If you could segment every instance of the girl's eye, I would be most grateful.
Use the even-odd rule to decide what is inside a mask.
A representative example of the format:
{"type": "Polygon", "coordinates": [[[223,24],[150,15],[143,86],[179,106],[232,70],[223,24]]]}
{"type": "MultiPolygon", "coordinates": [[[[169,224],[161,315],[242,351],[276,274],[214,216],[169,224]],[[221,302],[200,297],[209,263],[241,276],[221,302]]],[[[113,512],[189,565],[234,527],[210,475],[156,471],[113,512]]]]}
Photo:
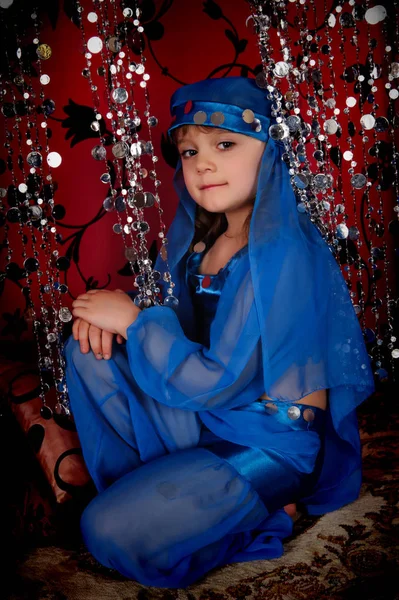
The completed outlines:
{"type": "Polygon", "coordinates": [[[187,158],[195,155],[196,153],[196,151],[192,149],[188,149],[181,152],[181,156],[184,158],[187,158]]]}
{"type": "Polygon", "coordinates": [[[224,150],[226,150],[234,146],[234,142],[230,141],[223,141],[225,142],[221,142],[217,145],[221,146],[222,145],[224,150]]]}

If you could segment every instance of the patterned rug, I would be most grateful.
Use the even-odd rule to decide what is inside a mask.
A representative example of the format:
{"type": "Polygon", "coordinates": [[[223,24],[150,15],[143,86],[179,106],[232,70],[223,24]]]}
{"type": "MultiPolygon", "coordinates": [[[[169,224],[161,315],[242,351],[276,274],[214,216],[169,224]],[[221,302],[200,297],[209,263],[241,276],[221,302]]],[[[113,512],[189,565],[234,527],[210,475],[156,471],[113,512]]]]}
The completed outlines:
{"type": "Polygon", "coordinates": [[[227,565],[213,571],[196,583],[185,589],[165,589],[146,587],[126,579],[114,571],[103,567],[95,561],[80,542],[55,544],[50,534],[47,542],[25,549],[24,556],[19,556],[14,574],[10,579],[6,599],[11,600],[205,600],[343,600],[349,599],[378,600],[399,599],[399,508],[398,504],[399,448],[399,417],[392,414],[393,402],[377,396],[359,413],[364,459],[364,474],[361,495],[356,502],[337,511],[320,517],[299,516],[295,523],[294,534],[285,544],[285,554],[279,559],[227,565]],[[375,406],[379,406],[379,414],[375,414],[375,406]]]}

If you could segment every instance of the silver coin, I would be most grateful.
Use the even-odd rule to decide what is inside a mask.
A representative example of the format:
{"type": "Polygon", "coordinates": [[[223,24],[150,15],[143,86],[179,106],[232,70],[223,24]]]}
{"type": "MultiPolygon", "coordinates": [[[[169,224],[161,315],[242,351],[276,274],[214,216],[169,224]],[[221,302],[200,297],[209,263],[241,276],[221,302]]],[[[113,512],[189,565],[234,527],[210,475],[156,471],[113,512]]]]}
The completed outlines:
{"type": "Polygon", "coordinates": [[[155,204],[156,200],[155,196],[150,192],[146,192],[144,193],[145,199],[145,207],[151,207],[155,204]]]}
{"type": "Polygon", "coordinates": [[[136,262],[137,258],[137,254],[134,248],[128,247],[126,247],[125,250],[125,257],[128,261],[133,263],[136,262]]]}
{"type": "Polygon", "coordinates": [[[360,236],[360,232],[358,228],[354,226],[351,226],[349,229],[349,238],[352,240],[358,240],[360,236]]]}
{"type": "Polygon", "coordinates": [[[375,123],[375,119],[373,115],[371,114],[366,114],[361,117],[360,122],[364,130],[370,130],[374,127],[375,123]]]}
{"type": "Polygon", "coordinates": [[[301,412],[299,407],[295,406],[290,406],[287,411],[287,413],[288,417],[292,420],[296,420],[301,416],[301,412]]]}
{"type": "Polygon", "coordinates": [[[30,152],[27,156],[27,161],[30,166],[36,168],[40,167],[42,164],[42,156],[39,152],[33,151],[34,152],[30,152]]]}
{"type": "Polygon", "coordinates": [[[275,65],[273,71],[276,76],[280,78],[286,77],[288,74],[290,69],[290,65],[287,63],[283,61],[278,61],[275,65]]]}
{"type": "Polygon", "coordinates": [[[297,173],[293,178],[293,182],[295,186],[299,189],[306,189],[309,185],[309,178],[303,173],[297,173]]]}
{"type": "Polygon", "coordinates": [[[112,197],[107,197],[103,202],[103,208],[108,212],[109,212],[113,211],[115,207],[114,205],[114,201],[112,197]]]}
{"type": "Polygon", "coordinates": [[[250,109],[245,109],[242,114],[242,118],[244,121],[245,122],[249,124],[253,122],[255,118],[255,116],[254,112],[250,109]]]}
{"type": "Polygon", "coordinates": [[[66,323],[71,321],[73,317],[68,307],[62,307],[59,311],[59,317],[62,322],[66,323]]]}
{"type": "Polygon", "coordinates": [[[128,92],[123,88],[118,87],[120,88],[115,88],[112,92],[111,96],[116,103],[121,104],[127,101],[128,97],[128,92]]]}
{"type": "Polygon", "coordinates": [[[104,160],[106,157],[106,150],[104,147],[100,145],[96,145],[91,151],[91,153],[92,157],[96,160],[104,160]]]}
{"type": "Polygon", "coordinates": [[[117,196],[115,200],[115,208],[117,212],[122,212],[126,210],[126,205],[125,200],[123,196],[117,196]]]}
{"type": "Polygon", "coordinates": [[[339,239],[347,239],[349,234],[349,230],[347,226],[344,224],[340,224],[337,226],[336,233],[336,237],[339,239]]]}
{"type": "Polygon", "coordinates": [[[143,153],[144,149],[143,144],[142,142],[136,142],[130,145],[130,152],[133,157],[136,158],[140,157],[143,153]]]}
{"type": "Polygon", "coordinates": [[[291,116],[288,116],[285,122],[288,127],[290,132],[293,133],[299,130],[301,125],[301,120],[298,116],[294,115],[289,115],[291,116]]]}
{"type": "Polygon", "coordinates": [[[145,195],[143,192],[136,192],[138,193],[134,194],[134,205],[138,208],[144,208],[146,204],[145,195]]]}
{"type": "Polygon", "coordinates": [[[129,147],[127,143],[122,141],[120,141],[115,144],[112,148],[112,152],[115,157],[119,159],[121,159],[125,157],[129,154],[129,147]]]}
{"type": "Polygon", "coordinates": [[[37,221],[37,220],[41,219],[43,213],[42,209],[38,206],[36,205],[34,205],[29,207],[29,212],[33,221],[37,221]]]}
{"type": "Polygon", "coordinates": [[[365,19],[369,24],[374,25],[382,21],[386,18],[387,15],[387,11],[385,7],[381,5],[377,5],[373,7],[368,9],[365,14],[365,19]]]}
{"type": "Polygon", "coordinates": [[[269,133],[270,137],[274,140],[282,140],[289,137],[289,130],[288,126],[283,123],[279,123],[281,124],[273,124],[269,129],[269,133]]]}
{"type": "Polygon", "coordinates": [[[364,174],[359,173],[354,175],[353,175],[351,179],[351,184],[355,189],[359,189],[363,188],[366,184],[367,183],[367,179],[364,174]]]}
{"type": "Polygon", "coordinates": [[[201,242],[196,243],[193,248],[193,251],[197,253],[200,253],[204,251],[206,247],[205,243],[203,241],[199,241],[201,242]]]}
{"type": "Polygon", "coordinates": [[[111,177],[109,173],[105,173],[100,176],[100,178],[101,182],[105,183],[109,183],[111,181],[111,177]]]}
{"type": "Polygon", "coordinates": [[[337,132],[338,128],[338,122],[333,119],[329,119],[324,122],[323,128],[325,132],[329,135],[335,134],[337,132]]]}
{"type": "Polygon", "coordinates": [[[308,422],[312,422],[315,418],[315,414],[314,410],[308,408],[303,411],[303,416],[304,420],[308,422]]]}
{"type": "Polygon", "coordinates": [[[328,178],[326,175],[322,174],[318,174],[314,177],[313,182],[314,186],[319,190],[324,190],[328,188],[329,182],[328,178]]]}

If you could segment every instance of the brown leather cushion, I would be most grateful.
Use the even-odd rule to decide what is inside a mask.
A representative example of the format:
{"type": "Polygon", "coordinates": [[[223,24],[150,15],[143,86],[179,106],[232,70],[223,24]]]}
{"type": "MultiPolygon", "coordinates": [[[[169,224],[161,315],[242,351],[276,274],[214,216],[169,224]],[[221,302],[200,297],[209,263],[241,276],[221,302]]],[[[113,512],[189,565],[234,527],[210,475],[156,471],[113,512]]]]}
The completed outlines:
{"type": "MultiPolygon", "coordinates": [[[[91,480],[83,459],[77,432],[73,422],[66,418],[55,414],[49,419],[44,419],[40,413],[42,403],[39,396],[40,382],[37,372],[33,366],[0,358],[0,391],[7,395],[12,411],[21,427],[26,434],[40,464],[50,484],[58,503],[62,503],[83,491],[85,487],[91,485],[91,480]]],[[[51,408],[55,403],[55,394],[48,393],[46,399],[48,404],[51,408]]]]}

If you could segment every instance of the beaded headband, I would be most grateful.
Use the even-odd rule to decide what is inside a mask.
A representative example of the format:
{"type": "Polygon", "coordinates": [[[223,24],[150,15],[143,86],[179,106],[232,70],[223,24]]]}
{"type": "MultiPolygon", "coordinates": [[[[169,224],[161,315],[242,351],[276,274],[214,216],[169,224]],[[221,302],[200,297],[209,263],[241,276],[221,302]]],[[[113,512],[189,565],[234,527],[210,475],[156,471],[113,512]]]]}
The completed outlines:
{"type": "Polygon", "coordinates": [[[172,97],[170,108],[173,121],[168,131],[169,135],[174,130],[183,125],[198,125],[221,128],[253,137],[262,141],[267,141],[269,137],[269,129],[271,122],[271,102],[266,99],[265,91],[260,89],[256,84],[255,80],[238,77],[228,77],[230,78],[209,79],[179,88],[172,97]]]}
{"type": "Polygon", "coordinates": [[[175,119],[168,131],[169,135],[175,129],[183,125],[198,125],[221,128],[238,133],[247,135],[266,142],[269,137],[268,131],[270,124],[270,119],[259,114],[248,108],[243,110],[239,107],[233,105],[211,102],[194,102],[190,100],[174,108],[175,119]]]}

